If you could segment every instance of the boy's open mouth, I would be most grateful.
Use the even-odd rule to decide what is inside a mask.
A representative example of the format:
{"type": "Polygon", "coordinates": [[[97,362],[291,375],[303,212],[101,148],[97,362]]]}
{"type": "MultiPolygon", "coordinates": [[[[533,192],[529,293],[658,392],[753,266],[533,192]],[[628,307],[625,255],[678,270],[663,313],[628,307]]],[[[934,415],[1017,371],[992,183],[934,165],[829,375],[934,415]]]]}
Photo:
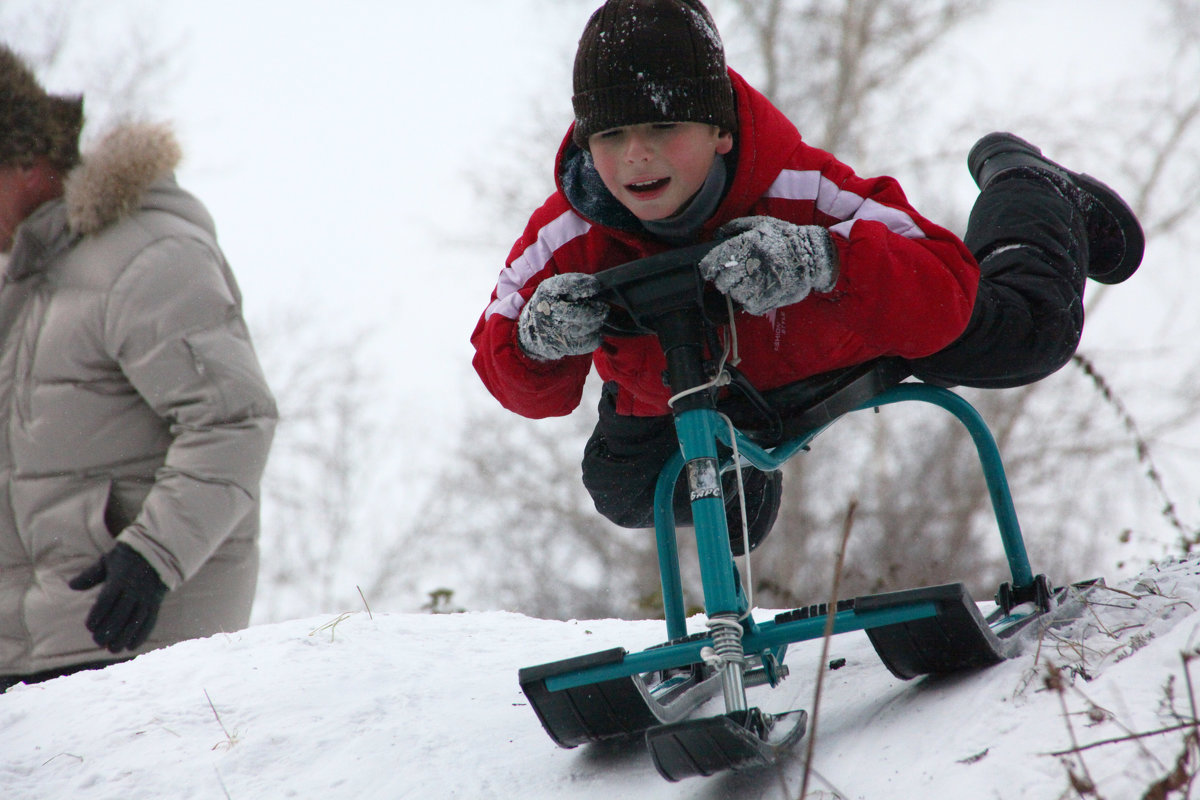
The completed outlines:
{"type": "Polygon", "coordinates": [[[646,193],[655,191],[666,186],[670,179],[668,177],[654,180],[632,183],[626,186],[627,190],[633,193],[646,193]]]}

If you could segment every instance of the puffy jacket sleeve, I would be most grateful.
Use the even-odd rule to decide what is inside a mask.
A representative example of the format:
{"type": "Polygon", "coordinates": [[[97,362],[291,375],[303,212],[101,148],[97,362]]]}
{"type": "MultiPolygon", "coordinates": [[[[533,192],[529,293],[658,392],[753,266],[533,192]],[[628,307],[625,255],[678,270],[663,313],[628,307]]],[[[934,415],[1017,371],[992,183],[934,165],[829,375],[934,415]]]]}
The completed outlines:
{"type": "Polygon", "coordinates": [[[278,414],[243,321],[237,287],[223,259],[206,244],[193,238],[177,237],[159,240],[142,251],[125,270],[111,292],[104,325],[105,346],[136,391],[169,426],[173,442],[136,519],[118,536],[148,559],[170,589],[194,575],[245,515],[256,512],[261,480],[278,414]]]}
{"type": "Polygon", "coordinates": [[[923,218],[909,203],[898,183],[890,177],[861,178],[831,156],[822,166],[816,204],[819,223],[829,226],[839,251],[840,271],[835,291],[817,301],[833,304],[826,310],[852,322],[850,326],[873,349],[907,358],[922,357],[946,347],[962,333],[971,315],[979,278],[978,265],[959,237],[923,218]]]}
{"type": "Polygon", "coordinates": [[[518,346],[516,324],[521,310],[542,280],[561,271],[581,271],[561,269],[562,264],[588,264],[584,239],[591,225],[561,203],[552,201],[535,213],[523,235],[514,246],[494,288],[489,304],[481,316],[471,336],[475,352],[473,365],[487,388],[505,408],[526,417],[537,418],[567,415],[578,406],[592,362],[591,355],[570,356],[556,361],[543,362],[530,358],[518,346]]]}

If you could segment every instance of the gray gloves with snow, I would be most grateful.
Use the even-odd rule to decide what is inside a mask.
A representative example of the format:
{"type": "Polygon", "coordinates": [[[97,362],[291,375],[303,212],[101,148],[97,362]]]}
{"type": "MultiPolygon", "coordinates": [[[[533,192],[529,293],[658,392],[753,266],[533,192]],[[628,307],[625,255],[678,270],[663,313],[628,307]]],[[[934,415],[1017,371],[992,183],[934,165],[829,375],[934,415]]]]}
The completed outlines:
{"type": "MultiPolygon", "coordinates": [[[[726,238],[707,253],[698,266],[701,276],[752,315],[763,315],[772,310],[799,302],[812,291],[824,292],[832,290],[838,277],[838,253],[829,230],[817,225],[801,226],[764,215],[735,219],[718,229],[718,236],[726,238]]],[[[608,305],[597,298],[599,283],[594,276],[581,273],[565,273],[549,277],[539,285],[518,316],[517,331],[519,346],[532,358],[543,361],[590,353],[601,345],[601,330],[608,313],[608,305]]]]}
{"type": "Polygon", "coordinates": [[[517,324],[517,333],[520,346],[527,354],[537,360],[548,361],[560,359],[566,356],[589,354],[601,345],[601,328],[608,314],[608,305],[596,297],[600,287],[599,282],[591,275],[580,273],[565,273],[552,276],[542,282],[522,309],[517,324]]]}
{"type": "Polygon", "coordinates": [[[838,274],[838,254],[831,235],[826,228],[814,225],[802,226],[765,216],[735,219],[718,229],[718,236],[729,237],[709,251],[699,264],[700,275],[752,315],[763,315],[774,309],[800,302],[812,291],[825,292],[834,288],[838,274]]]}

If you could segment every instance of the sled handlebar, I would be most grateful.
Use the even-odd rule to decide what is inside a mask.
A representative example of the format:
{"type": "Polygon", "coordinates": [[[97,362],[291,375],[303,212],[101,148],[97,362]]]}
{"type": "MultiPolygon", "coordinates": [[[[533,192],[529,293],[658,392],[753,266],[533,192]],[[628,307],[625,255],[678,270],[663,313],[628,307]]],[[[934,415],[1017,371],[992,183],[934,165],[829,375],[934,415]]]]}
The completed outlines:
{"type": "Polygon", "coordinates": [[[659,333],[662,317],[681,310],[699,308],[707,319],[718,322],[726,321],[726,307],[720,296],[703,281],[696,267],[701,259],[720,242],[712,241],[660,253],[610,268],[595,274],[603,289],[599,297],[611,306],[612,310],[602,332],[609,336],[636,336],[659,333]]]}

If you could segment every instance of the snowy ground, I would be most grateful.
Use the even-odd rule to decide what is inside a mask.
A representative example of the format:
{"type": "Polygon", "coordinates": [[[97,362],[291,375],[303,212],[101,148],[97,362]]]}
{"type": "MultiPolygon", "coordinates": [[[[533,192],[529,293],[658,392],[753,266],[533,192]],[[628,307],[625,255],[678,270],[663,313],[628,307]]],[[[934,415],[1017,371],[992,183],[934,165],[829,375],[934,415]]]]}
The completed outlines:
{"type": "MultiPolygon", "coordinates": [[[[175,646],[108,669],[14,689],[0,697],[0,795],[8,800],[139,798],[566,798],[798,798],[806,741],[778,769],[666,783],[638,744],[559,750],[545,735],[516,685],[517,668],[621,645],[632,650],[658,642],[664,633],[660,622],[536,620],[510,613],[422,615],[361,612],[282,623],[175,646]]],[[[1092,592],[1076,620],[1024,640],[1022,654],[993,668],[948,679],[898,682],[882,666],[862,633],[835,637],[829,657],[846,659],[845,667],[825,672],[809,798],[1053,798],[1072,796],[1067,770],[1090,778],[1106,799],[1138,797],[1173,768],[1189,728],[1094,748],[1066,760],[1054,751],[1172,726],[1193,715],[1183,657],[1200,644],[1200,559],[1162,564],[1130,582],[1092,592]],[[1050,664],[1061,666],[1069,685],[1061,695],[1044,687],[1050,664]]],[[[790,649],[791,677],[758,703],[771,709],[810,707],[820,641],[790,649]]]]}

